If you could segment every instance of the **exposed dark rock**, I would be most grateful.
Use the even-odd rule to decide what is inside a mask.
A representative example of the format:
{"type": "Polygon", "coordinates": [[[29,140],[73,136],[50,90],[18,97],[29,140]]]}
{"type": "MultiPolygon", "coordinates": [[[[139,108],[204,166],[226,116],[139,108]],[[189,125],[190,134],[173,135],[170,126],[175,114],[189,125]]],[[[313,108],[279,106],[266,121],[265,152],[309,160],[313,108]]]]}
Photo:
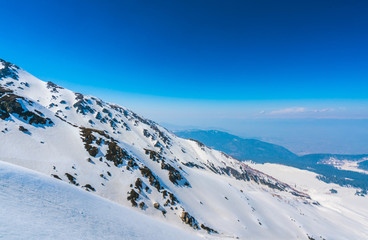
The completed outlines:
{"type": "Polygon", "coordinates": [[[173,193],[169,193],[169,197],[171,201],[171,205],[176,205],[174,204],[179,203],[179,201],[173,193]]]}
{"type": "Polygon", "coordinates": [[[97,113],[95,117],[97,120],[101,120],[102,118],[102,116],[100,112],[97,112],[97,113]]]}
{"type": "Polygon", "coordinates": [[[130,159],[129,159],[127,163],[128,166],[132,168],[137,167],[138,166],[135,161],[136,160],[130,159]]]}
{"type": "Polygon", "coordinates": [[[18,74],[19,67],[9,62],[5,61],[1,59],[0,60],[0,65],[1,63],[4,67],[1,69],[0,70],[0,79],[6,78],[9,77],[15,80],[17,80],[19,79],[18,74]]]}
{"type": "Polygon", "coordinates": [[[139,192],[140,193],[141,193],[142,187],[142,180],[139,178],[137,178],[135,184],[135,188],[137,188],[139,192]]]}
{"type": "Polygon", "coordinates": [[[108,181],[107,177],[106,177],[102,174],[100,174],[100,177],[106,180],[107,181],[108,181]]]}
{"type": "Polygon", "coordinates": [[[154,131],[158,133],[159,137],[166,145],[171,146],[171,141],[170,137],[165,134],[165,133],[160,130],[159,129],[155,123],[151,123],[153,124],[149,124],[154,131]]]}
{"type": "Polygon", "coordinates": [[[163,169],[169,171],[169,179],[173,184],[178,185],[183,179],[183,184],[186,186],[190,186],[190,185],[186,179],[182,176],[180,172],[169,164],[168,164],[163,160],[162,159],[161,165],[161,169],[163,169]]]}
{"type": "Polygon", "coordinates": [[[92,157],[95,157],[97,155],[99,151],[97,147],[93,146],[92,146],[88,149],[87,150],[92,157]]]}
{"type": "Polygon", "coordinates": [[[151,135],[146,128],[145,130],[144,128],[143,132],[144,136],[148,138],[152,136],[151,135]]]}
{"type": "Polygon", "coordinates": [[[161,209],[162,214],[165,216],[167,212],[165,209],[161,209]]]}
{"type": "Polygon", "coordinates": [[[249,167],[243,164],[242,173],[237,170],[233,168],[227,166],[226,168],[220,168],[221,171],[226,174],[230,176],[232,176],[239,180],[248,181],[253,181],[259,184],[261,184],[280,191],[285,191],[289,192],[293,195],[299,197],[310,199],[310,197],[306,194],[298,191],[292,188],[288,185],[277,180],[269,176],[249,167]]]}
{"type": "Polygon", "coordinates": [[[94,129],[81,127],[81,131],[82,139],[85,144],[85,149],[89,152],[91,156],[95,157],[99,151],[97,147],[90,145],[95,142],[98,145],[104,144],[108,146],[108,148],[105,157],[108,161],[114,162],[114,165],[117,166],[124,164],[124,160],[126,160],[128,165],[132,168],[137,167],[135,160],[127,151],[118,146],[117,141],[108,135],[103,131],[98,130],[94,129]],[[106,138],[106,140],[104,140],[95,136],[96,132],[106,138]]]}
{"type": "Polygon", "coordinates": [[[34,111],[39,115],[43,117],[44,115],[44,114],[36,109],[34,111]]]}
{"type": "Polygon", "coordinates": [[[156,202],[153,204],[153,206],[154,208],[159,209],[160,208],[160,204],[156,202]]]}
{"type": "Polygon", "coordinates": [[[145,150],[145,154],[148,155],[149,155],[150,159],[153,161],[160,162],[160,160],[164,159],[160,154],[153,150],[147,149],[143,149],[145,150]]]}
{"type": "MultiPolygon", "coordinates": [[[[108,148],[107,152],[105,156],[107,160],[112,161],[114,162],[115,166],[119,166],[119,165],[124,163],[123,159],[124,160],[130,160],[135,161],[133,157],[129,155],[127,151],[118,146],[116,142],[109,142],[108,144],[108,148]]],[[[135,166],[135,164],[130,164],[133,166],[135,166]]]]}
{"type": "Polygon", "coordinates": [[[86,160],[90,163],[95,164],[95,162],[89,158],[86,160]]]}
{"type": "Polygon", "coordinates": [[[330,189],[330,191],[329,189],[330,193],[334,194],[338,193],[338,191],[334,189],[330,189]]]}
{"type": "Polygon", "coordinates": [[[47,88],[52,90],[50,91],[53,93],[58,93],[58,89],[63,89],[63,88],[54,83],[50,81],[48,81],[47,84],[47,88]]]}
{"type": "Polygon", "coordinates": [[[163,190],[162,192],[163,196],[163,198],[166,198],[168,195],[167,190],[163,190]]]}
{"type": "Polygon", "coordinates": [[[108,109],[104,108],[103,108],[102,112],[108,114],[109,117],[112,118],[112,114],[108,109]]]}
{"type": "Polygon", "coordinates": [[[96,191],[95,188],[94,188],[89,184],[85,184],[87,185],[83,186],[87,191],[91,191],[95,192],[96,191]]]}
{"type": "Polygon", "coordinates": [[[139,197],[139,194],[133,189],[132,188],[130,192],[128,192],[128,195],[127,200],[131,201],[133,207],[137,207],[138,205],[136,201],[139,197]]]}
{"type": "Polygon", "coordinates": [[[368,193],[368,191],[366,190],[360,190],[359,192],[357,189],[355,195],[358,196],[365,197],[368,193]]]}
{"type": "Polygon", "coordinates": [[[204,225],[205,224],[201,224],[201,228],[207,231],[208,234],[214,233],[218,234],[219,233],[215,230],[209,227],[204,225]]]}
{"type": "Polygon", "coordinates": [[[62,180],[59,176],[55,174],[51,174],[51,176],[59,180],[62,180]]]}
{"type": "Polygon", "coordinates": [[[141,173],[143,177],[148,178],[149,181],[151,186],[155,187],[159,192],[161,189],[161,185],[158,179],[154,176],[152,172],[148,167],[144,166],[145,167],[140,168],[141,173]]]}
{"type": "Polygon", "coordinates": [[[164,147],[159,141],[157,141],[154,146],[154,147],[162,149],[161,150],[161,152],[164,147]]]}
{"type": "Polygon", "coordinates": [[[29,130],[23,127],[24,126],[19,126],[19,131],[23,132],[24,133],[30,134],[29,130]]]}
{"type": "Polygon", "coordinates": [[[143,210],[145,206],[145,203],[144,202],[140,202],[139,205],[139,207],[143,210]]]}
{"type": "Polygon", "coordinates": [[[76,112],[85,115],[88,113],[94,114],[93,113],[96,111],[89,106],[90,103],[91,105],[90,100],[84,98],[84,95],[79,93],[75,93],[77,102],[72,106],[75,108],[76,108],[76,112]]]}
{"type": "Polygon", "coordinates": [[[123,110],[125,116],[128,117],[130,116],[128,115],[131,115],[140,122],[141,122],[148,125],[153,125],[154,123],[153,121],[143,118],[136,114],[136,113],[124,110],[124,112],[123,110]]]}
{"type": "Polygon", "coordinates": [[[170,200],[167,200],[164,204],[165,208],[167,206],[169,206],[170,202],[170,200]]]}
{"type": "Polygon", "coordinates": [[[208,169],[215,173],[220,175],[222,174],[215,166],[211,161],[210,163],[207,159],[207,164],[204,164],[208,169]]]}
{"type": "Polygon", "coordinates": [[[188,163],[181,163],[184,165],[191,168],[195,167],[199,169],[203,169],[205,168],[195,163],[191,162],[186,162],[188,163]]]}
{"type": "Polygon", "coordinates": [[[21,85],[25,85],[24,86],[29,88],[30,86],[28,82],[21,82],[21,85]]]}
{"type": "Polygon", "coordinates": [[[127,124],[127,122],[126,124],[123,120],[122,123],[123,127],[124,126],[126,131],[130,131],[131,130],[129,126],[127,124]]]}
{"type": "MultiPolygon", "coordinates": [[[[10,114],[22,121],[32,125],[41,126],[49,125],[50,126],[54,124],[51,119],[47,118],[41,116],[36,112],[29,111],[21,101],[27,102],[23,97],[13,94],[11,90],[0,87],[0,118],[4,120],[10,117],[10,114]]],[[[28,103],[32,104],[29,101],[28,103]]]]}
{"type": "Polygon", "coordinates": [[[96,144],[100,146],[102,146],[100,145],[104,142],[102,138],[98,138],[96,141],[96,144]]]}
{"type": "Polygon", "coordinates": [[[70,125],[74,127],[78,127],[78,126],[68,121],[57,115],[54,116],[58,118],[62,121],[65,122],[70,125]]]}
{"type": "Polygon", "coordinates": [[[196,142],[201,149],[204,150],[205,145],[201,142],[197,140],[193,139],[188,139],[195,142],[196,142]]]}
{"type": "Polygon", "coordinates": [[[186,224],[187,224],[193,228],[193,229],[197,229],[199,228],[197,220],[188,213],[189,212],[183,211],[180,216],[181,220],[186,224]]]}
{"type": "Polygon", "coordinates": [[[70,183],[75,185],[78,186],[80,185],[76,182],[76,178],[70,174],[69,173],[65,173],[65,177],[66,175],[70,183]]]}

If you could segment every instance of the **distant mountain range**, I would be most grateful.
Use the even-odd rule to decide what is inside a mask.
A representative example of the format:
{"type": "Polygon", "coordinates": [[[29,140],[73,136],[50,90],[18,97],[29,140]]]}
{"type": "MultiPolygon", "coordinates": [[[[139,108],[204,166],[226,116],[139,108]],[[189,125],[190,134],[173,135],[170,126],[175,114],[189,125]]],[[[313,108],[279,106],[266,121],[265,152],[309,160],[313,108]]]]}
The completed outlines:
{"type": "Polygon", "coordinates": [[[242,161],[253,161],[257,163],[276,163],[313,171],[321,175],[321,179],[327,182],[333,182],[342,185],[350,185],[366,189],[368,189],[368,171],[364,172],[368,169],[368,154],[356,155],[328,154],[311,154],[300,156],[293,153],[287,149],[281,146],[254,139],[245,139],[222,131],[214,130],[187,130],[185,131],[179,131],[175,132],[178,136],[189,139],[194,139],[201,142],[214,149],[222,151],[242,161]]]}
{"type": "Polygon", "coordinates": [[[199,141],[214,149],[224,152],[242,161],[251,160],[260,163],[270,162],[271,163],[282,163],[291,162],[298,158],[298,156],[287,149],[281,146],[254,139],[245,139],[222,131],[214,130],[190,130],[184,131],[175,132],[178,136],[189,139],[194,139],[199,141]]]}

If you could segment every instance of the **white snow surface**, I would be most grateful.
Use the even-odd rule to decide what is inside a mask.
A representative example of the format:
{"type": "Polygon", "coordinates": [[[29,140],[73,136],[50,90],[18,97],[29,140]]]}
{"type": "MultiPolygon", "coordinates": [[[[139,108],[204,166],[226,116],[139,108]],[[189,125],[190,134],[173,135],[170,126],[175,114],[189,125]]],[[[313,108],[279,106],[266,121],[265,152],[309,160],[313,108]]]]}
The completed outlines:
{"type": "MultiPolygon", "coordinates": [[[[356,189],[355,188],[343,187],[336,184],[326,183],[317,179],[318,174],[309,171],[297,169],[292,167],[276,164],[267,163],[265,164],[257,164],[253,162],[247,162],[251,167],[273,176],[289,184],[299,190],[308,193],[311,197],[317,201],[325,208],[338,213],[338,214],[333,217],[336,222],[346,223],[345,227],[351,228],[351,231],[360,231],[363,233],[360,239],[368,239],[368,228],[367,224],[368,216],[368,198],[355,195],[356,189]],[[335,190],[337,192],[332,194],[331,189],[335,190]],[[354,219],[354,223],[349,220],[347,219],[354,219]]],[[[349,238],[340,236],[341,239],[356,239],[353,237],[349,238]]],[[[331,236],[331,239],[338,239],[339,237],[335,236],[331,236]]]]}
{"type": "Polygon", "coordinates": [[[322,164],[331,165],[338,169],[343,170],[352,171],[365,174],[368,174],[368,171],[363,169],[360,169],[359,167],[359,163],[363,162],[368,160],[368,158],[366,157],[359,160],[354,161],[346,159],[339,159],[332,157],[329,158],[329,159],[321,161],[320,164],[322,164]]]}
{"type": "MultiPolygon", "coordinates": [[[[180,228],[207,239],[308,239],[308,236],[317,239],[368,239],[368,218],[367,211],[354,205],[368,206],[367,198],[354,196],[355,189],[339,188],[332,204],[325,192],[325,188],[336,188],[325,185],[321,188],[310,185],[310,181],[319,181],[307,171],[298,171],[292,168],[286,173],[294,178],[287,178],[280,173],[283,168],[279,165],[273,165],[264,169],[257,165],[251,167],[218,151],[209,148],[195,141],[182,139],[150,120],[143,118],[126,108],[105,102],[97,98],[76,93],[38,79],[21,69],[11,68],[19,78],[10,77],[0,78],[0,102],[11,103],[13,108],[8,108],[9,116],[0,112],[0,159],[59,179],[89,191],[80,196],[95,194],[131,209],[140,217],[142,213],[180,228]],[[21,105],[23,113],[14,112],[14,99],[21,105]],[[35,115],[53,122],[33,122],[35,115]],[[25,113],[33,116],[25,119],[19,116],[25,113]],[[263,169],[269,175],[262,173],[263,169]]],[[[106,215],[101,217],[104,222],[124,221],[119,219],[119,215],[111,215],[112,221],[106,215]]],[[[21,192],[14,192],[14,202],[23,197],[21,192]]],[[[107,224],[112,234],[117,233],[117,229],[107,224]]],[[[34,189],[34,199],[42,187],[34,189]]],[[[59,190],[56,195],[64,196],[63,190],[59,190]]],[[[58,207],[52,201],[50,207],[58,207]]],[[[17,219],[18,223],[22,225],[22,219],[17,219]]]]}
{"type": "Polygon", "coordinates": [[[184,239],[201,239],[178,228],[152,218],[97,196],[88,193],[83,190],[73,187],[65,183],[24,168],[0,161],[0,239],[24,240],[55,239],[63,240],[68,239],[128,239],[153,239],[161,240],[184,239]]]}

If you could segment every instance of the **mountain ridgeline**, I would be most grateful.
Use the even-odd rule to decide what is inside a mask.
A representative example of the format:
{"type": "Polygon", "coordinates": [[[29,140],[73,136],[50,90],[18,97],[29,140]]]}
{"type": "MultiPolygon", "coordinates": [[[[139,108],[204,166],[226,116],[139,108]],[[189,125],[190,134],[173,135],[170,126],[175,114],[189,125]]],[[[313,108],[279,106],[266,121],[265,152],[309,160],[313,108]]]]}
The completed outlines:
{"type": "Polygon", "coordinates": [[[251,160],[260,163],[264,163],[268,162],[273,163],[278,163],[282,162],[284,163],[296,161],[294,160],[298,158],[298,156],[287,149],[281,146],[274,144],[269,143],[254,139],[244,139],[240,137],[224,132],[216,130],[190,130],[184,131],[175,132],[178,136],[189,139],[194,139],[203,143],[210,147],[220,151],[222,151],[242,161],[251,160]]]}
{"type": "Polygon", "coordinates": [[[333,165],[326,164],[327,160],[332,159],[354,161],[359,161],[358,168],[363,169],[367,169],[368,159],[368,154],[356,155],[330,154],[311,154],[300,156],[295,154],[283,147],[278,145],[269,143],[254,139],[246,139],[224,132],[216,130],[189,130],[185,131],[179,131],[175,132],[178,136],[189,139],[194,139],[201,142],[214,149],[222,151],[237,159],[244,161],[250,160],[259,163],[273,163],[286,165],[315,172],[321,175],[320,179],[327,182],[331,182],[339,184],[343,186],[354,186],[368,191],[368,175],[363,173],[335,168],[333,165]]]}
{"type": "MultiPolygon", "coordinates": [[[[364,227],[365,223],[354,217],[341,215],[339,211],[325,207],[296,185],[290,185],[255,169],[225,153],[212,149],[197,141],[180,138],[153,121],[145,118],[124,107],[106,102],[98,98],[71,91],[51,82],[43,82],[22,69],[4,60],[0,60],[0,160],[31,169],[112,201],[162,221],[167,222],[193,234],[210,239],[336,239],[336,237],[360,239],[367,237],[364,231],[351,232],[351,225],[364,227]]],[[[293,154],[283,148],[257,142],[252,143],[260,149],[274,149],[292,158],[293,154]]]]}

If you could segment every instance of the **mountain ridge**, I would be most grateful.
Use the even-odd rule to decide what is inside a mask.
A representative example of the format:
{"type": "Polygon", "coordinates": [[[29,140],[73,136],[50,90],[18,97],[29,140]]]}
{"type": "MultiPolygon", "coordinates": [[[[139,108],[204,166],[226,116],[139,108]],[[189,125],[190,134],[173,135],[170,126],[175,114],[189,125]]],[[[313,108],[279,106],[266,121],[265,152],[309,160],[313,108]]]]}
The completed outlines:
{"type": "Polygon", "coordinates": [[[347,154],[328,154],[324,153],[318,154],[308,154],[299,156],[281,146],[254,139],[246,139],[218,130],[187,130],[185,131],[177,131],[174,133],[181,137],[195,139],[216,149],[224,152],[242,161],[253,161],[257,163],[276,163],[312,171],[321,175],[320,178],[327,182],[333,182],[342,185],[358,187],[368,191],[368,176],[365,172],[365,166],[368,162],[368,154],[351,155],[347,154]],[[357,163],[358,165],[354,167],[350,167],[348,163],[352,164],[357,163]],[[347,167],[342,166],[345,161],[347,167]]]}
{"type": "Polygon", "coordinates": [[[332,216],[336,217],[343,222],[354,220],[339,217],[336,212],[311,199],[308,194],[257,170],[221,152],[209,148],[197,142],[180,138],[165,129],[153,121],[144,118],[130,110],[115,104],[108,103],[98,98],[73,92],[50,82],[43,82],[18,67],[2,60],[0,68],[0,99],[1,159],[48,175],[149,215],[171,223],[193,233],[206,238],[252,238],[259,239],[272,237],[278,239],[293,238],[297,237],[306,239],[319,236],[331,237],[336,236],[336,232],[331,230],[341,225],[340,236],[366,236],[358,232],[351,233],[339,223],[334,223],[332,216]],[[329,217],[323,215],[327,212],[329,217]]]}
{"type": "Polygon", "coordinates": [[[271,162],[281,160],[289,160],[291,161],[297,158],[298,156],[282,146],[270,143],[255,139],[245,139],[228,133],[223,131],[215,130],[188,130],[186,131],[175,131],[174,133],[181,137],[195,139],[203,142],[207,145],[221,151],[225,152],[230,155],[242,161],[247,160],[252,160],[258,162],[271,162]]]}

